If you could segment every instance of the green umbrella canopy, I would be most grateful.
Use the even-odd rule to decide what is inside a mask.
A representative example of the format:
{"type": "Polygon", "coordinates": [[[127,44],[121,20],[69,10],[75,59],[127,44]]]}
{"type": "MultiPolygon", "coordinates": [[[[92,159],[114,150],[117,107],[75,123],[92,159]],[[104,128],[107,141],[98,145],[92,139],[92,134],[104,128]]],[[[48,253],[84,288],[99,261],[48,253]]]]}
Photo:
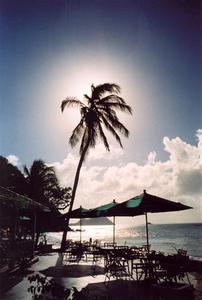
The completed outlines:
{"type": "MultiPolygon", "coordinates": [[[[73,209],[70,215],[70,218],[78,219],[87,218],[92,218],[104,216],[107,212],[109,210],[116,205],[115,199],[114,201],[104,205],[97,207],[93,209],[88,209],[84,208],[81,206],[78,208],[74,210],[73,209]]],[[[65,218],[70,214],[68,213],[64,214],[63,213],[62,217],[65,218]]]]}
{"type": "Polygon", "coordinates": [[[135,197],[134,197],[115,206],[108,210],[107,215],[108,216],[136,216],[145,214],[146,222],[146,233],[148,249],[149,249],[149,239],[148,228],[147,213],[152,213],[167,212],[184,210],[192,208],[192,207],[184,205],[184,204],[178,202],[174,202],[160,197],[149,194],[144,191],[144,193],[135,197]]]}
{"type": "MultiPolygon", "coordinates": [[[[70,216],[70,220],[71,218],[74,219],[80,219],[80,242],[82,242],[82,231],[81,226],[82,228],[82,223],[81,219],[86,218],[88,218],[88,214],[90,210],[88,209],[86,209],[81,206],[80,207],[72,211],[71,210],[70,216]]],[[[62,216],[64,216],[64,218],[70,214],[68,213],[62,216]]]]}
{"type": "Polygon", "coordinates": [[[145,191],[142,194],[132,198],[119,204],[118,204],[109,211],[109,215],[114,216],[135,216],[140,215],[146,213],[153,213],[164,212],[177,211],[184,210],[192,208],[181,203],[172,201],[156,196],[149,194],[145,191]]]}
{"type": "Polygon", "coordinates": [[[79,219],[84,218],[88,218],[88,215],[90,211],[89,209],[86,209],[81,206],[80,207],[76,209],[71,212],[70,217],[71,218],[77,219],[77,218],[79,219]]]}
{"type": "Polygon", "coordinates": [[[113,215],[108,215],[108,211],[109,213],[113,207],[114,208],[117,204],[114,199],[113,202],[111,202],[107,204],[100,206],[90,210],[88,213],[88,217],[92,218],[95,217],[111,216],[113,215]]]}

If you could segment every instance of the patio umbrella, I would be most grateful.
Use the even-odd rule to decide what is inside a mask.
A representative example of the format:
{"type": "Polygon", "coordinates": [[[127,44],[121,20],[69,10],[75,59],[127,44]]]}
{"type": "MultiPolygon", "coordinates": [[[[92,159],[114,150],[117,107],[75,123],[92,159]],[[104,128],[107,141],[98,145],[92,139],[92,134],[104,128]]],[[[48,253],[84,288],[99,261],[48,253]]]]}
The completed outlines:
{"type": "MultiPolygon", "coordinates": [[[[36,231],[41,233],[50,232],[60,232],[64,230],[64,228],[66,225],[65,215],[60,213],[56,211],[52,211],[50,212],[42,212],[37,216],[37,220],[35,220],[33,221],[37,223],[35,224],[36,228],[36,231]]],[[[67,231],[71,231],[73,230],[69,227],[68,227],[67,231]]]]}
{"type": "Polygon", "coordinates": [[[111,209],[115,207],[117,204],[115,200],[113,200],[113,201],[109,203],[95,208],[90,210],[88,213],[88,217],[90,218],[103,217],[112,216],[113,218],[113,243],[115,243],[115,215],[111,215],[110,213],[111,209]]]}
{"type": "Polygon", "coordinates": [[[76,219],[80,219],[80,243],[82,240],[82,218],[88,218],[88,214],[90,210],[88,209],[86,209],[81,206],[80,207],[72,211],[70,215],[70,218],[76,219]]]}
{"type": "Polygon", "coordinates": [[[163,212],[178,211],[183,210],[190,209],[193,207],[187,206],[179,202],[175,202],[159,197],[149,194],[144,190],[144,193],[135,197],[134,197],[115,206],[108,211],[108,216],[134,216],[141,215],[145,214],[146,222],[146,228],[147,246],[149,246],[149,242],[148,225],[147,213],[154,213],[163,212]]]}

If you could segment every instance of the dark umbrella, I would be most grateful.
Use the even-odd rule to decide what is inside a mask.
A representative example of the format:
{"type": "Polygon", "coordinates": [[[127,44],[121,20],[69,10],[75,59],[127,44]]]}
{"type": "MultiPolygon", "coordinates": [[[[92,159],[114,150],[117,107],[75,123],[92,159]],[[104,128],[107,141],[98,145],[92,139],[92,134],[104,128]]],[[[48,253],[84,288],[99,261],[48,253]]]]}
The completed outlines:
{"type": "Polygon", "coordinates": [[[88,216],[88,214],[90,210],[88,209],[86,209],[81,206],[80,207],[76,209],[71,211],[70,218],[79,219],[83,218],[87,218],[88,216]]]}
{"type": "Polygon", "coordinates": [[[108,211],[108,216],[134,216],[141,215],[145,214],[146,222],[146,227],[147,247],[149,244],[148,226],[147,213],[167,212],[174,211],[178,211],[183,210],[190,209],[193,207],[187,206],[179,202],[175,202],[159,197],[149,194],[144,190],[144,193],[138,196],[134,197],[115,206],[108,211]]]}
{"type": "Polygon", "coordinates": [[[80,243],[82,240],[82,220],[83,218],[87,218],[89,217],[88,215],[90,211],[89,209],[86,209],[81,206],[80,207],[72,211],[71,210],[70,218],[76,219],[80,219],[80,243]]]}
{"type": "Polygon", "coordinates": [[[88,215],[89,219],[90,218],[102,217],[113,216],[113,243],[115,243],[115,215],[111,215],[110,213],[111,209],[115,207],[117,204],[115,200],[112,200],[114,201],[107,204],[97,207],[93,209],[89,210],[88,215]]]}
{"type": "MultiPolygon", "coordinates": [[[[63,231],[66,224],[66,222],[64,217],[65,216],[59,213],[55,212],[46,213],[48,212],[44,212],[39,215],[37,220],[36,227],[37,231],[42,232],[59,232],[63,231]]],[[[67,231],[71,231],[73,230],[69,227],[68,227],[67,231]]]]}

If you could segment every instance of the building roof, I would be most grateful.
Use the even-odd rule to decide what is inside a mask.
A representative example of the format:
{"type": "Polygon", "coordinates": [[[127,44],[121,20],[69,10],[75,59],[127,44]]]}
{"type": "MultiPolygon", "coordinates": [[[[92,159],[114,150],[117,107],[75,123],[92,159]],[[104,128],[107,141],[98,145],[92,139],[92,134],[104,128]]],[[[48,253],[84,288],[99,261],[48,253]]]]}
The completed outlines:
{"type": "Polygon", "coordinates": [[[37,202],[26,196],[22,195],[21,195],[6,188],[2,187],[0,187],[0,206],[14,207],[20,209],[27,210],[34,209],[40,210],[46,212],[50,212],[50,208],[37,202]]]}

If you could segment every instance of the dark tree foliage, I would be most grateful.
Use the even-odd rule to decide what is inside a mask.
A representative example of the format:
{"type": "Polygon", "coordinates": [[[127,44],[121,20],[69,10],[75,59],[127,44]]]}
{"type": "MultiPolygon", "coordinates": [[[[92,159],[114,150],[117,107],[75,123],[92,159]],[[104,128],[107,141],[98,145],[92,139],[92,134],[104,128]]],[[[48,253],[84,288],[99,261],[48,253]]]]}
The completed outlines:
{"type": "Polygon", "coordinates": [[[24,170],[26,178],[27,188],[27,193],[29,197],[38,202],[47,206],[53,210],[62,210],[68,207],[71,194],[71,188],[64,188],[60,187],[54,168],[45,164],[42,160],[35,160],[29,170],[25,165],[24,170]]]}
{"type": "Polygon", "coordinates": [[[25,194],[26,192],[26,181],[24,176],[20,170],[15,166],[10,163],[9,163],[8,159],[2,156],[0,156],[0,186],[7,188],[17,193],[21,194],[25,194]]]}
{"type": "Polygon", "coordinates": [[[46,165],[42,160],[35,160],[30,168],[24,167],[24,174],[15,166],[10,163],[6,157],[0,156],[0,186],[8,189],[20,194],[27,196],[36,201],[49,207],[53,211],[59,211],[68,208],[70,202],[71,194],[71,188],[66,188],[60,187],[54,168],[46,165]]]}

